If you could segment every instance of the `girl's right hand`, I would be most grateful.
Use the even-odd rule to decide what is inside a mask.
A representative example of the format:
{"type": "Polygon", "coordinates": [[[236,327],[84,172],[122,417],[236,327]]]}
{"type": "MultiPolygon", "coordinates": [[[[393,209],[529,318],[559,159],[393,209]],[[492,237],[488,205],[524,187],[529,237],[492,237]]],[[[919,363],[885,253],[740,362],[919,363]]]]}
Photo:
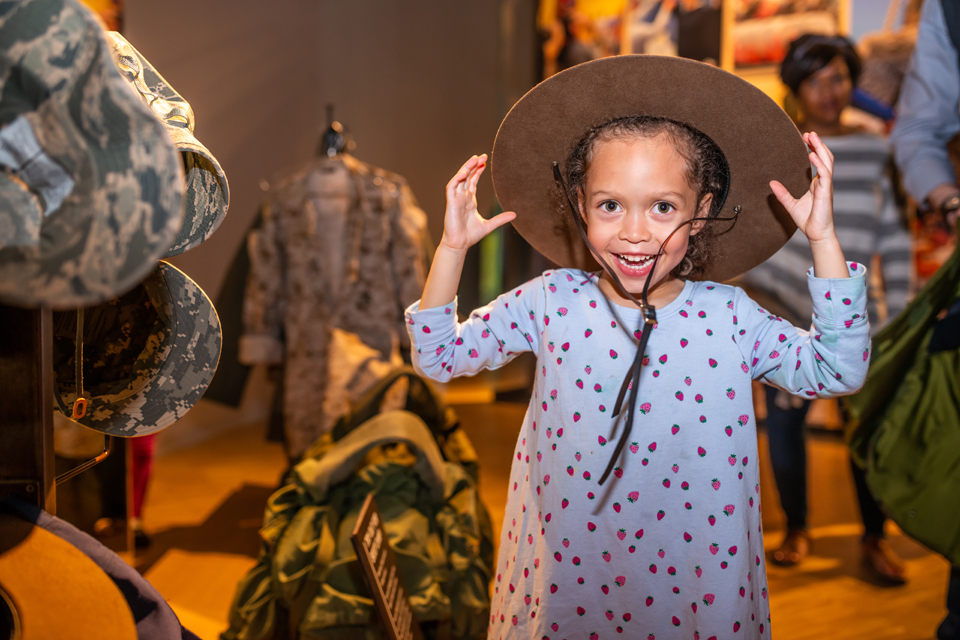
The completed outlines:
{"type": "Polygon", "coordinates": [[[449,182],[446,187],[447,206],[445,211],[444,230],[440,245],[454,251],[464,252],[494,230],[514,219],[516,215],[512,212],[504,212],[490,219],[485,219],[479,214],[476,197],[477,183],[486,166],[487,155],[472,156],[449,182]]]}

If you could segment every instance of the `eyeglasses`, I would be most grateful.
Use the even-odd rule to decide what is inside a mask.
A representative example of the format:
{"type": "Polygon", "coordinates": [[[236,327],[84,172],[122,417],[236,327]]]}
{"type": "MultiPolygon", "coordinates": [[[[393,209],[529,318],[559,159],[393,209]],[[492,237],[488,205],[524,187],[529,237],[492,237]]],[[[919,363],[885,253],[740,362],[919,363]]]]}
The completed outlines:
{"type": "MultiPolygon", "coordinates": [[[[608,464],[597,484],[602,485],[613,469],[630,437],[635,415],[635,406],[644,354],[652,329],[657,324],[656,308],[648,302],[648,290],[659,259],[665,247],[676,233],[686,225],[697,221],[712,222],[731,221],[735,224],[742,209],[738,206],[734,206],[733,215],[729,217],[695,217],[682,223],[668,235],[658,250],[644,284],[640,301],[624,287],[617,275],[587,238],[586,226],[579,209],[574,203],[563,179],[558,163],[554,162],[552,166],[555,181],[563,193],[570,208],[580,236],[594,257],[626,297],[637,305],[642,310],[642,325],[636,330],[641,331],[638,347],[633,362],[622,383],[612,416],[617,418],[626,397],[626,423],[608,464]]],[[[729,172],[727,172],[727,179],[716,210],[721,210],[729,191],[729,172]]]]}

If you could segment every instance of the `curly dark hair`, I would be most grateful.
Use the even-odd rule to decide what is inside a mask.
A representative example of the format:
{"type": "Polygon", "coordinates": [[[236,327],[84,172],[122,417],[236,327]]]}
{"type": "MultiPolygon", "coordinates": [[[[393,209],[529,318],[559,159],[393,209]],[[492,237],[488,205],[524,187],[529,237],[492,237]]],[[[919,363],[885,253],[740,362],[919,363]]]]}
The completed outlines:
{"type": "MultiPolygon", "coordinates": [[[[713,140],[698,130],[686,124],[663,117],[647,116],[630,116],[613,119],[590,129],[573,148],[566,165],[567,183],[579,202],[585,197],[584,186],[587,172],[597,142],[636,137],[651,139],[664,135],[669,137],[686,164],[688,183],[697,193],[697,211],[707,194],[714,196],[707,217],[715,217],[722,208],[729,182],[729,169],[725,156],[713,140]]],[[[701,223],[700,231],[689,238],[687,251],[682,262],[671,272],[677,278],[693,278],[703,273],[715,253],[714,239],[716,234],[711,225],[701,223]]]]}

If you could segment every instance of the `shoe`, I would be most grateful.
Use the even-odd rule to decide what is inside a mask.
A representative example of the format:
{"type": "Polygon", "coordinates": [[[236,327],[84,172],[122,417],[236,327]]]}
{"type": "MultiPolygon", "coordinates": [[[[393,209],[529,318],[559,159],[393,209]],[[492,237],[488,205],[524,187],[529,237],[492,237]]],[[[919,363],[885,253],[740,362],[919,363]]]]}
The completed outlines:
{"type": "Polygon", "coordinates": [[[145,549],[150,547],[152,543],[152,539],[140,528],[134,528],[134,547],[139,550],[145,549]]]}
{"type": "Polygon", "coordinates": [[[97,519],[93,526],[93,535],[98,538],[102,539],[111,537],[117,534],[118,531],[117,524],[113,518],[107,517],[104,517],[97,519]]]}
{"type": "Polygon", "coordinates": [[[885,539],[875,536],[867,536],[861,544],[863,563],[875,579],[887,586],[900,586],[906,583],[906,572],[901,560],[890,547],[885,539]]]}
{"type": "Polygon", "coordinates": [[[801,561],[809,554],[810,548],[810,537],[806,530],[799,530],[790,530],[780,547],[773,554],[772,561],[776,564],[782,566],[792,566],[797,564],[801,561]]]}

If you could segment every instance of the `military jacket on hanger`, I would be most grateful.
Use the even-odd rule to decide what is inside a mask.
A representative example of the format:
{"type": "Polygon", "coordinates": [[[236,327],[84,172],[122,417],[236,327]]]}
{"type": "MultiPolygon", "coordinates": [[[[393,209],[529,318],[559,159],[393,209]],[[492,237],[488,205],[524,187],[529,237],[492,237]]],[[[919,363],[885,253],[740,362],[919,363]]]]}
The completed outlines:
{"type": "MultiPolygon", "coordinates": [[[[403,177],[370,166],[345,153],[332,158],[319,158],[272,190],[262,210],[262,227],[250,233],[248,243],[251,267],[245,294],[239,360],[246,364],[284,364],[284,417],[288,454],[294,457],[303,452],[318,436],[332,428],[336,415],[325,415],[323,408],[331,388],[349,387],[349,380],[331,384],[330,349],[347,342],[331,340],[335,328],[349,331],[382,356],[383,361],[396,360],[399,345],[407,342],[402,310],[421,296],[431,251],[426,218],[403,177]]],[[[353,374],[336,371],[333,377],[353,374]]]]}

